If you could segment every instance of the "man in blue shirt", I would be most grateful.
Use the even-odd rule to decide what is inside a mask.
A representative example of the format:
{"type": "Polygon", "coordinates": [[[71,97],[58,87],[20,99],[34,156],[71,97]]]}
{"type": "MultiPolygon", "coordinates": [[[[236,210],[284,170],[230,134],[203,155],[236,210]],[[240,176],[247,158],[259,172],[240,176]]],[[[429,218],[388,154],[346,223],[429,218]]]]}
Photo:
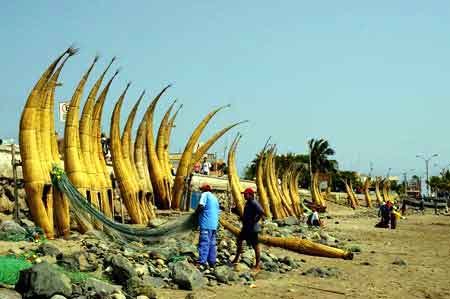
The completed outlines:
{"type": "Polygon", "coordinates": [[[219,201],[215,195],[211,193],[212,189],[210,185],[206,184],[200,187],[202,193],[196,211],[198,216],[200,231],[198,248],[199,256],[198,264],[202,267],[206,267],[207,263],[212,267],[215,265],[217,252],[216,245],[216,233],[218,225],[220,213],[219,201]]]}
{"type": "Polygon", "coordinates": [[[242,219],[243,225],[237,241],[237,252],[235,257],[232,263],[236,264],[239,260],[240,255],[243,249],[243,241],[247,241],[247,245],[251,245],[255,252],[255,263],[254,270],[259,272],[260,262],[260,249],[258,236],[261,229],[260,224],[258,223],[262,216],[264,216],[264,212],[260,204],[256,200],[254,196],[254,192],[252,188],[246,188],[243,193],[246,202],[242,219]]]}

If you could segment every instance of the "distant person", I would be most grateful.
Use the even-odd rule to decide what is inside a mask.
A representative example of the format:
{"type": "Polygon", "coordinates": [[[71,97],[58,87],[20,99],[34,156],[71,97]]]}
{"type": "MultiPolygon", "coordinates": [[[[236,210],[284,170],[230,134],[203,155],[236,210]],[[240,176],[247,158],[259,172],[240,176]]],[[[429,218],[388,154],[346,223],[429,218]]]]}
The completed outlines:
{"type": "Polygon", "coordinates": [[[237,250],[236,255],[232,263],[236,265],[239,261],[239,258],[243,250],[243,241],[245,240],[248,245],[252,246],[255,252],[255,264],[253,268],[254,271],[260,271],[260,255],[261,255],[259,243],[259,235],[261,228],[259,222],[263,215],[264,217],[264,212],[260,204],[255,199],[254,192],[252,188],[246,188],[243,193],[246,201],[242,218],[243,225],[241,230],[237,239],[237,250]]]}
{"type": "Polygon", "coordinates": [[[194,169],[193,167],[194,173],[198,174],[199,173],[200,173],[201,168],[201,164],[198,162],[197,161],[194,165],[194,169]]]}
{"type": "Polygon", "coordinates": [[[376,227],[385,228],[389,228],[389,224],[391,219],[390,216],[391,209],[392,207],[390,201],[386,201],[388,202],[382,204],[379,209],[378,214],[379,217],[381,217],[380,222],[375,225],[376,227]]]}
{"type": "Polygon", "coordinates": [[[206,156],[203,161],[202,165],[201,167],[203,176],[204,175],[209,175],[211,166],[211,163],[207,161],[207,160],[206,156]]]}
{"type": "Polygon", "coordinates": [[[310,226],[315,226],[319,227],[322,226],[322,222],[319,217],[319,214],[316,207],[312,207],[312,213],[308,216],[307,223],[310,226]]]}
{"type": "Polygon", "coordinates": [[[423,197],[422,197],[420,201],[420,211],[423,213],[421,214],[425,214],[425,201],[423,197]]]}
{"type": "Polygon", "coordinates": [[[108,151],[108,139],[105,134],[106,133],[101,133],[101,141],[102,151],[104,155],[105,157],[108,151]]]}
{"type": "Polygon", "coordinates": [[[403,199],[401,209],[401,215],[404,216],[406,215],[406,207],[407,209],[406,205],[406,201],[407,200],[403,199]]]}
{"type": "Polygon", "coordinates": [[[210,185],[206,184],[199,187],[202,192],[196,211],[198,218],[200,230],[198,247],[199,255],[198,264],[200,269],[204,270],[207,266],[214,267],[216,263],[217,250],[216,245],[216,234],[219,220],[220,212],[219,202],[216,196],[212,193],[212,189],[210,185]]]}
{"type": "Polygon", "coordinates": [[[399,214],[397,205],[394,204],[392,207],[390,214],[390,228],[392,229],[396,229],[397,224],[397,220],[400,218],[400,214],[399,214]]]}

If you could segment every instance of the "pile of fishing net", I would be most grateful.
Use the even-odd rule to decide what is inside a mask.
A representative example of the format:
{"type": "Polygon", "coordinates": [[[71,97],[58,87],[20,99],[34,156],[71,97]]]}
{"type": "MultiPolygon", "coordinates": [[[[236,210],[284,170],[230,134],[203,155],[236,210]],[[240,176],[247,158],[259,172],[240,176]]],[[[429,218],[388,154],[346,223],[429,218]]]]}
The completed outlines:
{"type": "Polygon", "coordinates": [[[19,278],[19,271],[30,268],[32,265],[32,263],[22,257],[17,257],[13,255],[9,255],[5,256],[0,256],[0,283],[8,285],[15,285],[19,278]]]}
{"type": "MultiPolygon", "coordinates": [[[[85,223],[95,224],[95,222],[103,224],[103,231],[115,242],[129,244],[133,241],[139,241],[145,243],[152,243],[162,238],[185,233],[196,227],[196,218],[194,214],[189,214],[183,215],[174,220],[154,228],[144,227],[138,227],[131,225],[119,223],[107,217],[100,211],[89,203],[86,199],[76,188],[70,181],[65,172],[57,166],[54,166],[51,173],[52,181],[53,185],[57,187],[60,191],[66,195],[70,202],[70,208],[79,219],[85,223]]],[[[101,237],[100,233],[97,237],[101,237]]]]}

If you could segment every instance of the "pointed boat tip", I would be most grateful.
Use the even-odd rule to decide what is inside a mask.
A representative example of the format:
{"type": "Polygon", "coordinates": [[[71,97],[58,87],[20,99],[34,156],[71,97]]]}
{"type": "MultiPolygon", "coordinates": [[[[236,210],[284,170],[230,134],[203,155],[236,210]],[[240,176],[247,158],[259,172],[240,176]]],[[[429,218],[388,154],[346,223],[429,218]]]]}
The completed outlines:
{"type": "Polygon", "coordinates": [[[70,46],[66,51],[66,53],[70,56],[68,57],[75,55],[79,52],[79,48],[74,47],[74,45],[70,46]]]}

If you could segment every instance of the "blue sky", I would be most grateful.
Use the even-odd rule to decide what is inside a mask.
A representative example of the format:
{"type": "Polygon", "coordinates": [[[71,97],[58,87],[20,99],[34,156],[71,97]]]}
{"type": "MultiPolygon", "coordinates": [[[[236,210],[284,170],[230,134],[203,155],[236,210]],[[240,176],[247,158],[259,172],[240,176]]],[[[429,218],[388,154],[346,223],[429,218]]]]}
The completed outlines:
{"type": "MultiPolygon", "coordinates": [[[[78,80],[96,53],[101,57],[88,88],[112,56],[118,56],[116,67],[123,68],[110,93],[103,121],[104,130],[109,131],[109,119],[113,104],[128,81],[133,81],[122,112],[123,121],[143,88],[150,95],[155,95],[165,84],[172,83],[172,87],[157,109],[157,122],[173,97],[184,104],[173,135],[172,151],[182,149],[195,124],[210,110],[224,104],[232,104],[231,108],[219,114],[207,129],[203,139],[232,122],[247,119],[251,121],[238,130],[244,135],[238,154],[238,165],[240,169],[251,160],[270,135],[279,146],[280,152],[305,152],[307,139],[325,137],[335,147],[341,168],[367,171],[372,160],[375,174],[385,175],[389,166],[396,175],[406,169],[415,168],[418,175],[424,175],[424,162],[414,157],[419,153],[441,155],[433,161],[443,166],[450,163],[449,121],[450,103],[450,1],[385,1],[262,1],[146,1],[57,1],[6,1],[1,4],[0,17],[2,44],[0,63],[4,71],[0,73],[1,136],[17,138],[19,118],[28,93],[43,70],[53,58],[73,42],[80,48],[80,53],[68,63],[62,74],[63,87],[58,90],[57,101],[70,98],[78,80]]],[[[215,146],[213,151],[221,153],[234,136],[236,129],[215,146]]],[[[139,118],[146,107],[142,103],[139,118]]],[[[432,174],[439,168],[431,167],[432,174]]]]}

